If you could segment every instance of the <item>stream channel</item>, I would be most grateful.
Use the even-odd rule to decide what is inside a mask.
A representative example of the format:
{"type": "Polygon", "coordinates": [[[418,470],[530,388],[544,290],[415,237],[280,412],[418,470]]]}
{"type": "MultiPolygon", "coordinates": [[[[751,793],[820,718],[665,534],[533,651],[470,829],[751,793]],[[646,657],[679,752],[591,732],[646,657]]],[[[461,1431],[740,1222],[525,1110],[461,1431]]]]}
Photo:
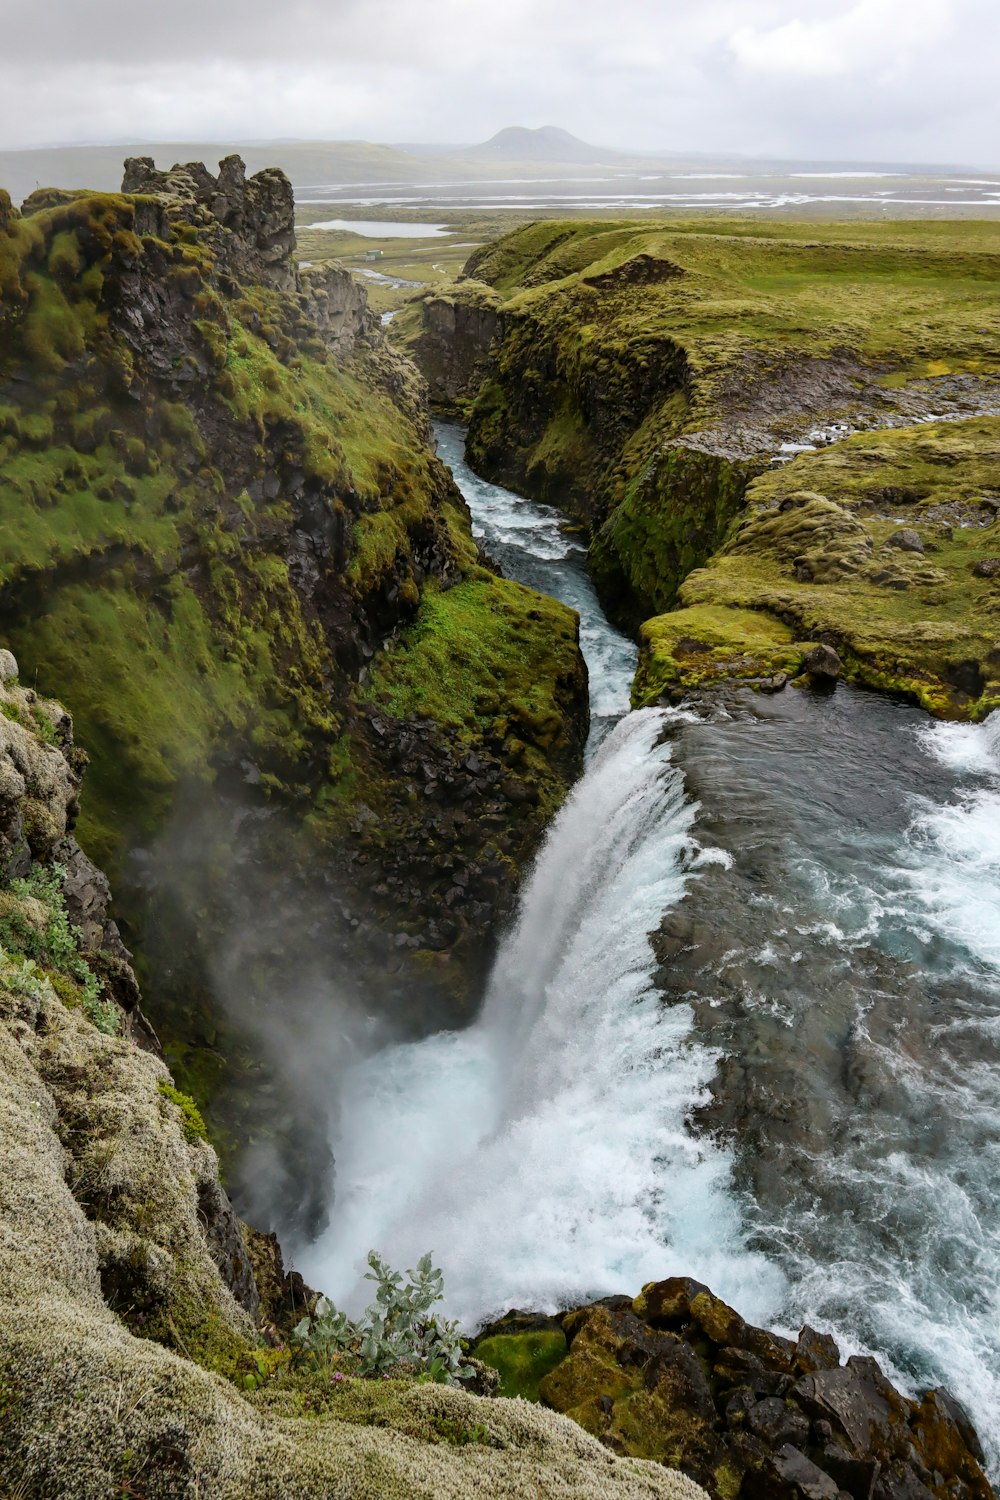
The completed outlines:
{"type": "Polygon", "coordinates": [[[464,465],[462,429],[439,425],[438,448],[468,500],[477,537],[508,574],[578,609],[594,716],[585,773],[555,821],[523,890],[517,922],[503,940],[478,1019],[467,1029],[385,1048],[354,1066],[345,1080],[334,1137],[335,1205],[329,1230],[298,1260],[306,1278],[351,1312],[365,1304],[364,1259],[371,1246],[402,1267],[430,1248],[445,1274],[448,1312],[469,1328],[513,1306],[554,1310],[678,1273],[699,1278],[753,1322],[789,1332],[805,1321],[836,1334],[843,1353],[872,1352],[904,1387],[945,1383],[971,1411],[997,1478],[1000,1446],[1000,720],[976,727],[937,723],[918,710],[853,688],[723,695],[685,709],[627,711],[636,648],[606,621],[584,569],[584,548],[561,528],[559,513],[480,480],[464,465]]]}

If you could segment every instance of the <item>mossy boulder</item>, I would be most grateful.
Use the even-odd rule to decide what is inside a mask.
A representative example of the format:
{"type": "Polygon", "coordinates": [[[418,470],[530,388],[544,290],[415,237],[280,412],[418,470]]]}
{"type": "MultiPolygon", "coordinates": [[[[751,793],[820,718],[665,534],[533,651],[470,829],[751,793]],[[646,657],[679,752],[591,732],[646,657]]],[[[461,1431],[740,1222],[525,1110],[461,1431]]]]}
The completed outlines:
{"type": "Polygon", "coordinates": [[[711,606],[691,606],[645,621],[640,632],[640,656],[632,692],[633,707],[644,707],[661,700],[678,701],[700,688],[736,682],[775,691],[800,673],[809,644],[793,640],[793,630],[776,617],[760,611],[723,609],[711,606]]]}
{"type": "MultiPolygon", "coordinates": [[[[717,1500],[802,1500],[802,1496],[866,1495],[867,1500],[896,1500],[901,1493],[922,1500],[948,1495],[990,1500],[979,1441],[962,1408],[940,1387],[912,1400],[894,1389],[874,1359],[852,1357],[842,1364],[835,1340],[806,1326],[795,1341],[753,1326],[700,1282],[679,1276],[646,1285],[633,1301],[618,1297],[559,1315],[570,1351],[538,1384],[540,1401],[572,1417],[614,1452],[656,1459],[694,1478],[717,1500]]],[[[535,1337],[531,1332],[510,1333],[508,1342],[535,1337]]]]}
{"type": "Polygon", "coordinates": [[[565,1359],[567,1352],[566,1336],[560,1327],[492,1334],[476,1341],[474,1351],[477,1359],[500,1373],[500,1395],[507,1397],[519,1397],[531,1401],[540,1400],[539,1384],[565,1359]]]}

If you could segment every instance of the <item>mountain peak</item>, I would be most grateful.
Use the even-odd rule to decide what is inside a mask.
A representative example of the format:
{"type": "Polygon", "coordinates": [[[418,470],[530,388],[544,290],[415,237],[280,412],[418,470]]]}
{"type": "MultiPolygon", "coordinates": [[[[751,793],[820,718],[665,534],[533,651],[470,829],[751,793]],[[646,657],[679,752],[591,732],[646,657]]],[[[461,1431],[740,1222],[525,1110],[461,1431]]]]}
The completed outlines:
{"type": "Polygon", "coordinates": [[[468,148],[463,155],[477,159],[492,159],[506,161],[586,162],[591,163],[619,157],[620,153],[589,145],[562,128],[551,126],[535,128],[510,126],[502,129],[484,143],[468,148]]]}

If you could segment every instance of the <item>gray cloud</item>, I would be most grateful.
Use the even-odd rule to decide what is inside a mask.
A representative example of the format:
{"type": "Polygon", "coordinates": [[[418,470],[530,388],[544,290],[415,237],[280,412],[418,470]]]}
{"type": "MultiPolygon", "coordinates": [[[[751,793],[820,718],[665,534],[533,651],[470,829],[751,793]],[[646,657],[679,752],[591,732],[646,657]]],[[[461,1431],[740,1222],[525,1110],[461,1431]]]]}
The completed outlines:
{"type": "Polygon", "coordinates": [[[177,0],[138,9],[133,0],[50,0],[42,12],[27,0],[6,0],[0,77],[0,148],[71,141],[294,137],[474,142],[506,124],[559,124],[598,144],[666,149],[990,164],[996,157],[1000,107],[992,74],[1000,40],[1000,13],[992,0],[653,0],[506,0],[501,10],[467,0],[293,0],[177,0]]]}

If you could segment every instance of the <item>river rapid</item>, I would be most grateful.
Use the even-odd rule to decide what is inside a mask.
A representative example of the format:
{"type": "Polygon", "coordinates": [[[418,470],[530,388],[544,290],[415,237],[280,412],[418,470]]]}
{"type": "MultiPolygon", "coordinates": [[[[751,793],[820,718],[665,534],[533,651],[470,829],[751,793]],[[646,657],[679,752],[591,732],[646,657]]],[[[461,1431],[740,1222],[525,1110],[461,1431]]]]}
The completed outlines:
{"type": "Polygon", "coordinates": [[[429,1249],[444,1270],[449,1312],[469,1327],[514,1305],[552,1310],[678,1273],[698,1277],[755,1323],[790,1331],[806,1320],[837,1335],[843,1353],[872,1352],[902,1385],[947,1384],[971,1411],[997,1476],[1000,1455],[1000,725],[939,725],[917,710],[844,686],[761,697],[745,692],[687,708],[627,713],[635,647],[607,623],[584,570],[584,552],[553,511],[480,480],[464,466],[462,429],[439,426],[439,448],[470,504],[476,536],[507,573],[577,608],[590,675],[593,722],[586,772],[555,822],[523,891],[518,920],[502,942],[479,1018],[467,1030],[385,1048],[359,1062],[345,1077],[332,1144],[336,1167],[331,1228],[298,1260],[305,1277],[351,1311],[364,1304],[364,1257],[371,1246],[400,1266],[429,1249]]]}

